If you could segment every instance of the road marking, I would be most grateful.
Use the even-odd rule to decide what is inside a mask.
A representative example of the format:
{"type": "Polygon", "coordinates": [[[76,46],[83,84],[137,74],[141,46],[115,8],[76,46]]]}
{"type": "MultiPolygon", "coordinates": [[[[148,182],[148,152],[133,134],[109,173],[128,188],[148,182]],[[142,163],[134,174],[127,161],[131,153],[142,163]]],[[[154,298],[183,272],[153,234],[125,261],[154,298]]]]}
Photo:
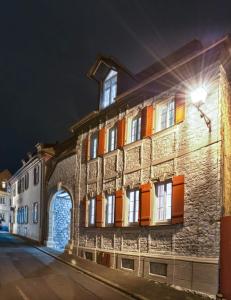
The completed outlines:
{"type": "Polygon", "coordinates": [[[16,288],[18,291],[20,295],[21,295],[24,300],[30,300],[21,289],[17,286],[16,287],[16,288]]]}

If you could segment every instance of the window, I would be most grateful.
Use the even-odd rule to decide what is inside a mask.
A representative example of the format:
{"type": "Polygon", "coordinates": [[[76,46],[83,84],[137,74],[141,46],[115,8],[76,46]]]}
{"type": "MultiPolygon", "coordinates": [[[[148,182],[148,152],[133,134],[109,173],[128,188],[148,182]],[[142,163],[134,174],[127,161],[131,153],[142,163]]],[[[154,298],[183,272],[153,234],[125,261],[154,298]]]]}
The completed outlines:
{"type": "Polygon", "coordinates": [[[98,141],[98,133],[95,133],[91,135],[90,144],[90,159],[93,159],[97,157],[97,153],[98,141]]]}
{"type": "Polygon", "coordinates": [[[167,276],[167,264],[163,263],[154,262],[150,262],[150,274],[156,275],[167,276]]]}
{"type": "Polygon", "coordinates": [[[4,181],[2,181],[2,188],[5,189],[6,187],[6,182],[4,181]]]}
{"type": "Polygon", "coordinates": [[[172,126],[174,125],[175,115],[175,101],[173,100],[168,100],[170,101],[166,101],[157,105],[157,131],[159,131],[172,126]]]}
{"type": "Polygon", "coordinates": [[[34,167],[34,185],[37,185],[39,182],[39,166],[38,165],[34,167]]]}
{"type": "Polygon", "coordinates": [[[116,96],[117,90],[117,72],[113,70],[111,70],[105,80],[103,84],[103,90],[102,94],[101,107],[104,108],[105,108],[114,102],[116,96]]]}
{"type": "Polygon", "coordinates": [[[113,127],[109,129],[108,134],[108,152],[115,150],[117,145],[116,146],[117,142],[117,132],[116,127],[113,127]]]}
{"type": "Polygon", "coordinates": [[[141,137],[141,116],[136,116],[138,117],[133,118],[131,122],[131,142],[133,142],[139,140],[141,137]]]}
{"type": "Polygon", "coordinates": [[[160,183],[156,185],[156,214],[155,219],[157,222],[160,221],[166,221],[171,219],[171,212],[172,192],[172,183],[170,182],[160,183]]]}
{"type": "Polygon", "coordinates": [[[121,267],[126,269],[133,270],[134,270],[134,261],[133,259],[123,258],[122,257],[121,263],[121,267]]]}
{"type": "Polygon", "coordinates": [[[0,197],[0,204],[5,204],[5,197],[0,197]]]}
{"type": "Polygon", "coordinates": [[[0,220],[4,222],[5,220],[5,214],[4,213],[0,213],[0,220]]]}
{"type": "Polygon", "coordinates": [[[16,195],[16,182],[13,186],[13,197],[17,196],[16,195]]]}
{"type": "Polygon", "coordinates": [[[20,179],[21,183],[21,192],[24,192],[25,184],[25,178],[23,177],[20,179]]]}
{"type": "Polygon", "coordinates": [[[29,175],[28,171],[25,175],[25,190],[27,190],[29,186],[29,175]]]}
{"type": "Polygon", "coordinates": [[[88,214],[88,221],[89,225],[95,225],[95,198],[91,198],[90,200],[89,198],[88,214]]]}
{"type": "Polygon", "coordinates": [[[28,224],[28,206],[25,206],[24,209],[24,220],[25,224],[28,224]]]}
{"type": "Polygon", "coordinates": [[[132,190],[128,192],[128,223],[136,223],[138,222],[139,206],[139,190],[132,190]]]}
{"type": "Polygon", "coordinates": [[[18,180],[17,183],[17,191],[19,195],[21,192],[21,180],[18,180]]]}
{"type": "Polygon", "coordinates": [[[115,203],[115,195],[107,195],[106,200],[106,214],[105,212],[106,219],[106,224],[109,225],[114,224],[114,219],[115,203]]]}
{"type": "Polygon", "coordinates": [[[38,204],[36,201],[33,205],[33,223],[38,223],[38,204]]]}

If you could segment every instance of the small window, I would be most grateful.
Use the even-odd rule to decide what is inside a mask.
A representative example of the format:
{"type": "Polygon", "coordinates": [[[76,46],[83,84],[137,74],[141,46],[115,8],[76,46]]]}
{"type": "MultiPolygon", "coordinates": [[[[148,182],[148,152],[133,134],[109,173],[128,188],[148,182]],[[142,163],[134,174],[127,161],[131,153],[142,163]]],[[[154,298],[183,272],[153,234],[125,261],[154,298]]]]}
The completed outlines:
{"type": "Polygon", "coordinates": [[[174,125],[175,119],[175,101],[171,99],[171,100],[168,101],[164,101],[164,102],[157,105],[157,131],[159,131],[165,129],[174,125]]]}
{"type": "Polygon", "coordinates": [[[116,127],[113,127],[109,129],[108,132],[108,152],[115,150],[117,146],[117,131],[116,127]]]}
{"type": "Polygon", "coordinates": [[[37,185],[39,182],[39,166],[38,165],[34,167],[34,185],[37,185]]]}
{"type": "Polygon", "coordinates": [[[25,175],[25,190],[27,190],[29,186],[29,175],[28,171],[25,175]]]}
{"type": "Polygon", "coordinates": [[[141,116],[138,116],[134,118],[131,121],[131,142],[133,142],[139,140],[140,140],[141,136],[141,116]]]}
{"type": "Polygon", "coordinates": [[[131,223],[136,223],[138,222],[139,206],[139,191],[138,189],[136,190],[130,190],[128,193],[128,223],[133,224],[131,223]]]}
{"type": "Polygon", "coordinates": [[[25,179],[23,176],[21,179],[21,192],[24,192],[25,184],[25,179]]]}
{"type": "Polygon", "coordinates": [[[28,206],[25,206],[24,211],[24,221],[27,225],[28,223],[28,206]]]}
{"type": "Polygon", "coordinates": [[[115,195],[107,195],[106,200],[106,214],[105,212],[106,220],[106,225],[110,225],[114,224],[114,219],[115,203],[115,195]]]}
{"type": "Polygon", "coordinates": [[[38,204],[36,201],[33,205],[33,223],[38,223],[38,204]]]}
{"type": "Polygon", "coordinates": [[[2,181],[2,188],[5,189],[6,189],[6,181],[2,181]]]}
{"type": "Polygon", "coordinates": [[[93,258],[93,254],[90,252],[85,252],[85,257],[87,260],[91,260],[92,262],[93,258]]]}
{"type": "Polygon", "coordinates": [[[5,204],[5,197],[0,197],[0,204],[5,204]]]}
{"type": "Polygon", "coordinates": [[[133,270],[134,270],[134,260],[132,259],[122,258],[121,264],[122,268],[133,270]]]}
{"type": "Polygon", "coordinates": [[[150,262],[150,274],[156,275],[167,276],[167,264],[164,263],[150,262]]]}
{"type": "Polygon", "coordinates": [[[98,140],[98,133],[95,133],[91,135],[90,144],[90,159],[95,159],[97,156],[98,140]]]}
{"type": "Polygon", "coordinates": [[[96,212],[95,205],[95,198],[91,198],[90,200],[89,198],[88,214],[88,219],[89,225],[95,225],[95,216],[96,212]]]}
{"type": "Polygon", "coordinates": [[[17,191],[19,195],[21,192],[21,180],[18,180],[17,183],[17,191]]]}
{"type": "Polygon", "coordinates": [[[156,214],[155,218],[157,222],[166,221],[171,219],[171,213],[172,193],[172,183],[170,182],[166,182],[164,183],[158,183],[156,186],[156,203],[155,208],[156,206],[156,214]]]}
{"type": "Polygon", "coordinates": [[[113,70],[111,70],[106,78],[103,83],[103,87],[101,103],[101,108],[105,108],[114,102],[115,100],[116,95],[117,91],[117,72],[113,70]]]}
{"type": "Polygon", "coordinates": [[[13,197],[17,196],[16,195],[16,182],[13,186],[12,191],[13,189],[13,197]]]}

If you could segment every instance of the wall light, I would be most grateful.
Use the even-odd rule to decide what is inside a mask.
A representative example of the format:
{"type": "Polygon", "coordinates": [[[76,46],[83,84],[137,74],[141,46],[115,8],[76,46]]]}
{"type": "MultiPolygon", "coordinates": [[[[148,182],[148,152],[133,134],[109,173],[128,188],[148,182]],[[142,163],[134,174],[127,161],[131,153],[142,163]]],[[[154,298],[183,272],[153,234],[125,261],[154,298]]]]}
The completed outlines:
{"type": "Polygon", "coordinates": [[[204,118],[206,124],[209,129],[210,133],[211,131],[211,121],[203,111],[202,112],[201,105],[205,103],[207,96],[207,92],[205,88],[203,87],[199,87],[192,91],[191,92],[191,100],[195,107],[196,107],[200,114],[201,118],[204,118]]]}

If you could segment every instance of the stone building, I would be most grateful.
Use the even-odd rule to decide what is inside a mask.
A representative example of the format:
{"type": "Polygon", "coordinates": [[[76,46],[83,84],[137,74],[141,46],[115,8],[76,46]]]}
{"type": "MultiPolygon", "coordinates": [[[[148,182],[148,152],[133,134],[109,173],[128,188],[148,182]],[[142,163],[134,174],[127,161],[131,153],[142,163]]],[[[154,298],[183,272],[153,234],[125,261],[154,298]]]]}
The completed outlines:
{"type": "Polygon", "coordinates": [[[44,192],[45,194],[45,176],[47,168],[46,163],[54,154],[53,145],[36,144],[36,151],[34,154],[28,153],[28,157],[26,160],[22,160],[22,167],[10,178],[9,182],[11,187],[12,225],[12,233],[40,242],[43,240],[43,234],[44,214],[45,208],[43,199],[45,199],[44,192]]]}
{"type": "Polygon", "coordinates": [[[11,173],[7,169],[0,172],[0,230],[7,231],[9,230],[10,220],[10,200],[11,202],[9,189],[8,182],[9,178],[11,177],[11,173]]]}
{"type": "Polygon", "coordinates": [[[227,278],[227,271],[231,266],[227,257],[231,251],[224,238],[224,232],[231,232],[230,171],[230,61],[231,49],[230,36],[226,37],[205,48],[196,39],[135,76],[113,58],[100,56],[88,73],[88,77],[96,81],[99,88],[99,108],[72,126],[73,137],[62,144],[60,150],[52,160],[47,181],[47,223],[45,235],[48,245],[55,246],[54,236],[58,233],[53,231],[53,218],[55,214],[52,204],[57,193],[63,193],[71,202],[71,209],[68,217],[70,226],[65,230],[70,239],[66,244],[67,249],[74,254],[101,264],[172,285],[213,295],[220,289],[226,297],[230,297],[227,278]]]}

